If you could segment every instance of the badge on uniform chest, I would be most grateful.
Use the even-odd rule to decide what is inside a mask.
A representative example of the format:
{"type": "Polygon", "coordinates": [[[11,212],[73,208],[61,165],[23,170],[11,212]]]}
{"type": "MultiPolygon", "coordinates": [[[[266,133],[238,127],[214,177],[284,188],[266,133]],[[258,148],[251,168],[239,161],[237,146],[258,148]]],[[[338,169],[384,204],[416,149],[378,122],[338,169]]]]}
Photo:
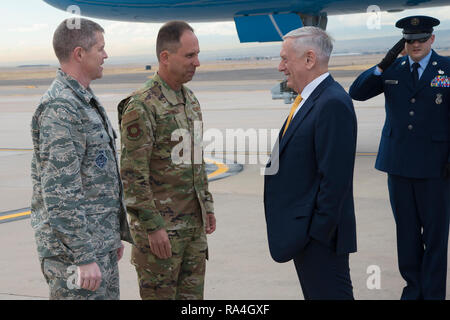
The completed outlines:
{"type": "MultiPolygon", "coordinates": [[[[441,74],[441,70],[439,70],[440,75],[437,75],[431,82],[431,87],[450,87],[450,80],[448,77],[448,76],[441,74]]],[[[443,74],[443,71],[442,72],[443,74]]]]}
{"type": "Polygon", "coordinates": [[[95,163],[98,168],[102,169],[106,166],[108,159],[106,156],[106,152],[104,150],[100,150],[99,152],[98,150],[97,156],[95,160],[95,163]]]}
{"type": "Polygon", "coordinates": [[[435,99],[436,104],[441,104],[442,102],[442,94],[438,93],[436,96],[436,101],[435,99]]]}
{"type": "Polygon", "coordinates": [[[385,80],[385,84],[397,85],[398,84],[398,80],[385,80]]]}

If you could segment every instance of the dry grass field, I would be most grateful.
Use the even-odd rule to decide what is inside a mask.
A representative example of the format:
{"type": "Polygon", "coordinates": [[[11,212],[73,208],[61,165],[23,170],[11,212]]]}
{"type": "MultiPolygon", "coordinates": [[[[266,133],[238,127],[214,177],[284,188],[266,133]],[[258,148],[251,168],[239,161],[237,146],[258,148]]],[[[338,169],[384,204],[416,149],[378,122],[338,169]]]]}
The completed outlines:
{"type": "MultiPolygon", "coordinates": [[[[202,63],[198,70],[202,72],[228,70],[254,69],[265,68],[277,68],[279,63],[279,59],[268,60],[258,60],[221,61],[207,61],[202,63]]],[[[0,68],[0,80],[14,80],[41,79],[54,78],[57,67],[53,66],[47,67],[39,67],[5,68],[0,68]]],[[[330,64],[330,70],[363,70],[380,59],[379,55],[369,56],[342,56],[332,57],[330,64]]],[[[145,69],[145,65],[108,65],[106,61],[104,69],[104,75],[132,74],[143,73],[148,73],[149,71],[145,69]]],[[[152,71],[157,71],[157,65],[152,65],[152,71]]]]}

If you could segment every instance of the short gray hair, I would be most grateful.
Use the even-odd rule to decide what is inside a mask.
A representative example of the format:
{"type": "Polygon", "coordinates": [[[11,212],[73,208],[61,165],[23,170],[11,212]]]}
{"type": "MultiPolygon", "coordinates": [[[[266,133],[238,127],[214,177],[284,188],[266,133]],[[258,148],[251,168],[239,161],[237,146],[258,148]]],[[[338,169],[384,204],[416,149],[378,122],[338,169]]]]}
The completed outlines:
{"type": "Polygon", "coordinates": [[[53,45],[56,56],[60,62],[67,62],[74,49],[77,47],[81,47],[88,51],[96,44],[96,33],[99,32],[104,33],[104,29],[97,23],[87,19],[80,18],[79,24],[75,27],[71,21],[73,19],[65,19],[57,28],[53,37],[53,45]]]}
{"type": "Polygon", "coordinates": [[[301,47],[307,50],[314,49],[317,55],[319,60],[323,62],[328,62],[333,48],[333,39],[328,33],[321,29],[317,27],[308,26],[300,28],[291,31],[283,37],[283,39],[294,38],[293,47],[298,51],[297,54],[303,54],[305,51],[300,52],[300,47],[301,47]]]}

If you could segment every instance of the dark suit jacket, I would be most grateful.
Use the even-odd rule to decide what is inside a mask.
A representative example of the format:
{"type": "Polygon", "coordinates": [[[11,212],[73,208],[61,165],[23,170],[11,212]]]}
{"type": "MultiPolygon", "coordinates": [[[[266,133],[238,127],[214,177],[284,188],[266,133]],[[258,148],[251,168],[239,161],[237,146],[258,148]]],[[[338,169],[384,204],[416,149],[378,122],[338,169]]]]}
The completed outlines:
{"type": "Polygon", "coordinates": [[[442,176],[445,164],[450,161],[450,77],[450,59],[438,55],[433,51],[430,60],[423,73],[416,88],[413,87],[409,61],[406,56],[398,59],[378,77],[373,74],[375,67],[364,72],[354,81],[349,91],[351,97],[356,100],[366,100],[384,92],[385,98],[386,119],[382,133],[375,167],[379,170],[395,175],[412,178],[437,178],[442,176]]]}
{"type": "Polygon", "coordinates": [[[356,229],[353,196],[353,174],[356,148],[357,122],[352,101],[345,90],[329,75],[311,94],[293,119],[284,136],[275,147],[268,167],[278,167],[276,174],[265,174],[264,203],[270,253],[275,261],[285,262],[299,254],[311,237],[332,248],[339,254],[356,252],[356,229]]]}

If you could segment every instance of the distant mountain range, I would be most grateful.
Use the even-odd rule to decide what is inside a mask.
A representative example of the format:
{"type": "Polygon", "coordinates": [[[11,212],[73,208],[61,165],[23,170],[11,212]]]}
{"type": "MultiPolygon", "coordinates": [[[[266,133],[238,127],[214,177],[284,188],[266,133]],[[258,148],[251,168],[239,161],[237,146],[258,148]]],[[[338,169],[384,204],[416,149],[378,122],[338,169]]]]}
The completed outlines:
{"type": "MultiPolygon", "coordinates": [[[[279,57],[280,49],[280,42],[275,42],[272,44],[256,44],[254,45],[248,44],[233,48],[218,50],[206,50],[201,52],[201,60],[236,60],[259,57],[279,57]]],[[[401,35],[397,36],[391,36],[359,39],[347,40],[335,40],[333,54],[335,55],[358,54],[370,54],[385,53],[400,39],[401,35]]],[[[150,57],[154,59],[149,59],[148,55],[143,56],[115,57],[110,57],[108,62],[112,64],[127,63],[147,63],[152,64],[156,63],[155,57],[150,57]]],[[[450,30],[435,30],[436,39],[433,48],[437,51],[450,49],[450,30]]]]}
{"type": "MultiPolygon", "coordinates": [[[[388,50],[400,39],[401,35],[397,36],[399,37],[394,36],[360,39],[349,40],[335,41],[333,53],[337,54],[350,53],[358,52],[356,53],[367,54],[384,53],[388,50]]],[[[450,30],[436,30],[435,33],[436,37],[435,41],[433,45],[433,49],[438,50],[446,50],[450,49],[450,30]]]]}
{"type": "MultiPolygon", "coordinates": [[[[201,55],[201,59],[205,61],[220,60],[238,60],[256,58],[279,58],[281,42],[275,42],[272,44],[265,43],[261,44],[244,44],[229,49],[213,50],[202,50],[201,55]]],[[[385,53],[400,39],[401,35],[397,36],[390,36],[348,40],[335,40],[333,53],[334,55],[369,54],[385,53]]],[[[108,64],[118,65],[119,64],[137,64],[152,65],[157,64],[156,57],[153,53],[152,55],[126,56],[116,57],[109,57],[108,64]]],[[[448,30],[439,30],[435,31],[436,39],[433,48],[438,51],[450,50],[450,29],[448,30]]]]}

